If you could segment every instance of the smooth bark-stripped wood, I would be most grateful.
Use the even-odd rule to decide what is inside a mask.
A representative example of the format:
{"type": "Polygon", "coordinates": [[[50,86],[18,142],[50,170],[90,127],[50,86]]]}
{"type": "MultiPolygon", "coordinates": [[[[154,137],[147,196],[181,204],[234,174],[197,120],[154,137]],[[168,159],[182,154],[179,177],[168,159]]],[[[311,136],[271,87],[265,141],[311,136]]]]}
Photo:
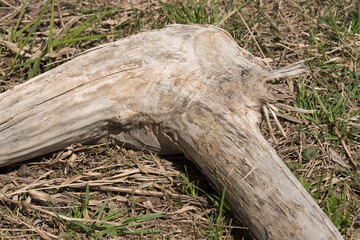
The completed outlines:
{"type": "Polygon", "coordinates": [[[227,32],[212,26],[188,25],[172,25],[161,30],[146,32],[94,48],[64,64],[0,95],[0,167],[56,151],[76,142],[92,143],[106,139],[138,149],[145,149],[161,154],[171,154],[184,153],[189,159],[193,160],[212,182],[226,188],[226,198],[234,211],[247,225],[257,239],[343,239],[336,228],[294,176],[263,137],[258,127],[261,104],[271,98],[264,86],[265,80],[299,74],[305,71],[305,67],[300,65],[267,72],[260,60],[238,46],[227,32]]]}

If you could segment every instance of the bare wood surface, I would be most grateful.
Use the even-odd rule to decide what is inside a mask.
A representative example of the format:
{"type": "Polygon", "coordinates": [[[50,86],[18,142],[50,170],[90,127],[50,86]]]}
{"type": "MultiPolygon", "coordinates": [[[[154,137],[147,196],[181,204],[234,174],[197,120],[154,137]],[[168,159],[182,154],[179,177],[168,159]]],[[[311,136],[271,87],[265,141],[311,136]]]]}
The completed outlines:
{"type": "Polygon", "coordinates": [[[0,166],[4,166],[62,149],[75,142],[92,143],[108,139],[118,144],[126,143],[128,147],[147,150],[162,154],[184,153],[188,158],[194,161],[212,182],[226,188],[226,198],[238,217],[242,219],[257,239],[343,239],[336,228],[294,176],[263,137],[258,128],[261,105],[270,97],[263,85],[266,80],[300,74],[306,70],[302,64],[268,72],[261,61],[239,47],[226,32],[216,27],[195,25],[173,25],[161,30],[150,31],[91,49],[73,60],[39,76],[0,95],[0,166]]]}

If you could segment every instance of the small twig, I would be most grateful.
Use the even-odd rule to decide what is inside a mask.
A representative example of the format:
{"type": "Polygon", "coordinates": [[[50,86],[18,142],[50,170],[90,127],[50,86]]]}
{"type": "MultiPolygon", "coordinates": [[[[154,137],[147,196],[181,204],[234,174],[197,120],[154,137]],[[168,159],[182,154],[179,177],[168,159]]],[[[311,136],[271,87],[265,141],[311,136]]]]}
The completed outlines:
{"type": "Polygon", "coordinates": [[[279,112],[278,111],[277,116],[285,119],[292,122],[299,124],[303,124],[304,122],[298,119],[291,116],[286,115],[279,112]]]}
{"type": "MultiPolygon", "coordinates": [[[[151,155],[153,160],[158,167],[161,171],[166,171],[166,170],[162,164],[161,164],[160,160],[156,157],[150,152],[151,155]]],[[[172,183],[174,179],[172,178],[174,177],[168,176],[167,177],[171,183],[172,183]]]]}
{"type": "Polygon", "coordinates": [[[141,164],[137,158],[137,156],[136,156],[132,158],[133,161],[138,168],[142,173],[148,174],[149,172],[147,168],[148,167],[146,167],[142,164],[141,164]]]}
{"type": "Polygon", "coordinates": [[[234,226],[228,225],[214,224],[213,225],[213,226],[217,226],[222,227],[234,229],[242,229],[247,230],[248,228],[249,227],[234,226]]]}
{"type": "MultiPolygon", "coordinates": [[[[12,196],[21,194],[26,193],[31,189],[33,189],[33,187],[39,186],[43,184],[47,185],[52,183],[56,181],[57,180],[44,180],[40,182],[33,182],[27,185],[26,185],[18,190],[7,194],[5,193],[1,194],[0,192],[0,200],[1,200],[6,197],[10,197],[12,196]]],[[[49,188],[53,188],[55,187],[51,187],[49,188]]],[[[60,186],[55,186],[58,187],[60,186]]],[[[45,188],[46,190],[46,187],[45,188]]]]}
{"type": "MultiPolygon", "coordinates": [[[[357,164],[352,157],[352,156],[344,140],[342,138],[340,141],[345,150],[345,151],[347,154],[351,163],[355,169],[357,168],[357,164]]],[[[341,135],[338,130],[336,126],[334,125],[332,126],[333,130],[337,136],[338,137],[339,137],[340,139],[341,135]]]]}
{"type": "Polygon", "coordinates": [[[109,181],[121,178],[124,179],[128,178],[129,176],[134,174],[142,172],[139,169],[135,168],[133,169],[127,169],[122,172],[118,174],[107,177],[104,177],[103,180],[105,180],[109,181]]]}
{"type": "Polygon", "coordinates": [[[102,191],[108,191],[125,193],[139,195],[143,195],[159,197],[168,197],[175,200],[181,199],[182,201],[191,200],[196,200],[201,203],[205,203],[203,198],[199,197],[193,197],[185,195],[166,193],[156,191],[142,190],[131,188],[121,187],[103,186],[99,188],[102,191]]]}
{"type": "MultiPolygon", "coordinates": [[[[124,226],[124,223],[120,223],[107,221],[92,219],[77,218],[69,217],[46,210],[39,206],[34,205],[29,203],[19,201],[10,199],[5,197],[4,201],[19,205],[36,210],[43,213],[51,216],[60,218],[67,221],[74,222],[79,222],[94,223],[113,226],[124,226]]],[[[168,213],[164,213],[164,216],[170,216],[176,214],[180,214],[180,213],[194,209],[194,207],[188,206],[173,212],[168,213]]],[[[38,230],[40,231],[36,231],[44,238],[49,239],[42,230],[36,228],[19,220],[22,223],[28,227],[34,229],[38,230]]]]}
{"type": "Polygon", "coordinates": [[[286,134],[279,121],[276,115],[277,113],[272,109],[272,105],[271,104],[267,104],[268,107],[274,118],[275,122],[279,129],[281,133],[285,138],[286,140],[287,138],[286,134]]]}
{"type": "Polygon", "coordinates": [[[309,113],[311,114],[316,112],[316,110],[311,110],[299,108],[295,107],[280,103],[275,103],[275,106],[280,107],[278,108],[284,109],[288,111],[290,111],[302,113],[309,113]]]}
{"type": "MultiPolygon", "coordinates": [[[[21,12],[21,7],[20,9],[12,5],[6,1],[4,0],[0,0],[2,2],[6,5],[15,10],[18,12],[21,12]]],[[[30,19],[33,19],[33,17],[27,14],[24,15],[30,19]]]]}
{"type": "Polygon", "coordinates": [[[266,57],[261,48],[256,39],[252,33],[252,32],[244,19],[241,14],[237,9],[235,9],[236,11],[239,15],[243,22],[250,34],[257,46],[263,57],[263,58],[267,58],[266,57]]]}
{"type": "Polygon", "coordinates": [[[3,215],[4,218],[11,222],[18,224],[20,224],[24,225],[29,228],[30,231],[33,231],[40,235],[43,239],[50,240],[52,239],[48,236],[47,237],[47,233],[35,227],[34,227],[18,218],[15,218],[8,215],[3,215]]]}
{"type": "Polygon", "coordinates": [[[230,12],[227,16],[222,19],[219,23],[215,24],[215,26],[220,26],[221,25],[229,18],[235,13],[236,13],[237,9],[234,9],[234,10],[230,12]]]}
{"type": "Polygon", "coordinates": [[[125,224],[122,224],[114,222],[105,221],[93,219],[85,219],[68,217],[63,215],[54,213],[44,209],[42,207],[38,206],[28,203],[14,200],[7,198],[3,199],[3,201],[9,202],[15,204],[22,205],[28,208],[30,208],[38,211],[51,216],[60,218],[64,220],[74,222],[74,221],[83,222],[93,223],[104,224],[114,226],[122,226],[125,224]]]}
{"type": "Polygon", "coordinates": [[[271,126],[269,115],[268,110],[266,105],[263,105],[263,110],[266,120],[269,130],[269,132],[272,138],[277,145],[278,142],[275,136],[274,135],[273,130],[271,126]]]}
{"type": "Polygon", "coordinates": [[[2,174],[0,174],[0,179],[2,182],[7,181],[16,181],[22,183],[30,184],[34,182],[36,180],[27,178],[13,176],[2,174]]]}
{"type": "Polygon", "coordinates": [[[19,53],[20,56],[27,57],[31,57],[31,55],[27,53],[22,49],[20,52],[18,51],[21,50],[17,47],[15,43],[10,42],[3,40],[2,41],[1,39],[0,44],[4,46],[14,53],[19,53]]]}
{"type": "Polygon", "coordinates": [[[59,13],[59,17],[61,25],[62,28],[65,29],[65,25],[63,19],[61,9],[59,2],[58,1],[57,5],[59,13]]]}

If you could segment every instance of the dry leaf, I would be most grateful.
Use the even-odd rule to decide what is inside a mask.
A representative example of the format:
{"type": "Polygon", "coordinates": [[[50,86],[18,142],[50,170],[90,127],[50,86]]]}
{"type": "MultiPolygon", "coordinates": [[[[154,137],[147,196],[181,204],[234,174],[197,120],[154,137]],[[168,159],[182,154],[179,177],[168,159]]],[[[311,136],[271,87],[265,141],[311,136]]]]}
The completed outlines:
{"type": "Polygon", "coordinates": [[[330,158],[333,162],[337,163],[342,167],[348,169],[350,169],[349,165],[348,165],[342,160],[341,156],[339,156],[337,152],[330,147],[329,148],[329,154],[330,158]]]}

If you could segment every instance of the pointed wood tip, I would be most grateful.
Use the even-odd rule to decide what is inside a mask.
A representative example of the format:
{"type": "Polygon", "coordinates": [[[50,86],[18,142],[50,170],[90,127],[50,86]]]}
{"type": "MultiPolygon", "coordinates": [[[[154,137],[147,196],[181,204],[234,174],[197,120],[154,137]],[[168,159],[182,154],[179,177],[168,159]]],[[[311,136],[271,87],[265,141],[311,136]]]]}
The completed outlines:
{"type": "Polygon", "coordinates": [[[309,72],[309,68],[303,63],[300,63],[296,64],[284,67],[276,70],[270,71],[266,77],[266,80],[270,80],[278,78],[282,78],[292,76],[296,76],[305,73],[309,72]]]}

